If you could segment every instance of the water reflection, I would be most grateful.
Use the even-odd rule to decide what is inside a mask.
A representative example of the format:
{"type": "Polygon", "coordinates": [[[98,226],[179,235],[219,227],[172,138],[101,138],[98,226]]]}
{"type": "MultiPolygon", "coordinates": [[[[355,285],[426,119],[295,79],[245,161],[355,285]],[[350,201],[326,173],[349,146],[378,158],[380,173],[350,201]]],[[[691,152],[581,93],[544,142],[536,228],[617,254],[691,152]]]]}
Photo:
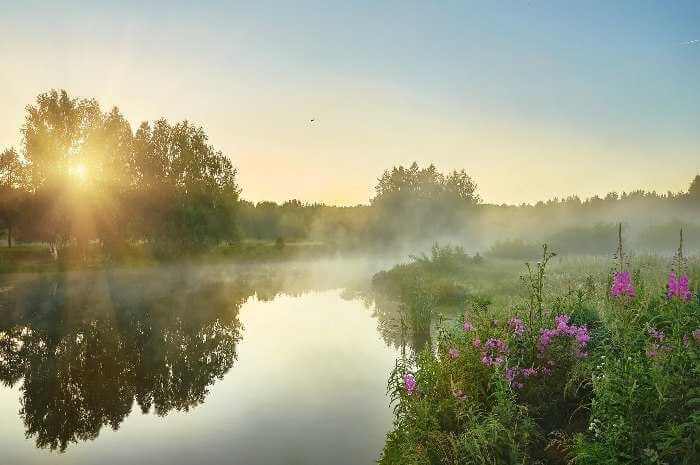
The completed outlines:
{"type": "Polygon", "coordinates": [[[231,368],[236,358],[236,344],[240,337],[239,307],[251,293],[250,289],[235,283],[197,281],[196,287],[185,273],[147,281],[143,276],[119,276],[104,274],[99,280],[80,277],[42,278],[16,287],[3,295],[3,317],[0,329],[0,380],[9,387],[21,382],[21,415],[28,437],[34,437],[37,447],[63,451],[72,443],[96,438],[105,425],[116,430],[132,409],[134,401],[140,410],[163,416],[173,410],[186,411],[203,402],[211,385],[231,368]]]}
{"type": "Polygon", "coordinates": [[[26,436],[43,450],[72,451],[66,460],[31,455],[13,434],[2,445],[17,454],[15,463],[93,463],[96,456],[104,463],[126,463],[129,448],[115,450],[112,446],[135,442],[134,427],[123,425],[127,417],[139,410],[157,419],[173,412],[206,411],[205,415],[169,416],[167,422],[150,421],[143,433],[144,446],[159,450],[159,463],[192,463],[177,452],[221,437],[221,424],[227,425],[226,435],[235,435],[239,441],[221,443],[209,458],[211,463],[220,463],[218,453],[238,454],[242,463],[287,463],[288,453],[300,454],[306,463],[356,463],[360,454],[368,464],[375,458],[392,418],[385,394],[386,378],[398,353],[393,348],[416,350],[422,343],[401,326],[401,310],[392,298],[373,292],[368,284],[374,270],[366,262],[350,263],[346,260],[294,267],[264,266],[243,269],[191,267],[153,270],[0,277],[0,381],[19,393],[19,414],[26,436]],[[198,435],[167,452],[161,445],[160,438],[197,424],[198,435]],[[88,449],[72,445],[97,438],[101,432],[123,426],[117,440],[104,437],[88,449]],[[334,454],[339,447],[347,452],[343,461],[334,454]],[[235,371],[220,382],[235,364],[235,371]],[[219,394],[209,393],[217,384],[219,394]],[[242,321],[246,321],[245,341],[242,321]]]}

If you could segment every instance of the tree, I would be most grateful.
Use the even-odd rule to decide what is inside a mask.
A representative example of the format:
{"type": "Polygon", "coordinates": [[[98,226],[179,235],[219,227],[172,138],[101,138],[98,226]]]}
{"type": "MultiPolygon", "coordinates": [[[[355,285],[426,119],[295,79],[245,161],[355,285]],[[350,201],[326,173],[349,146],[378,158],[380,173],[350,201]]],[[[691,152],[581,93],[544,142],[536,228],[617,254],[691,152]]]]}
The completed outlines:
{"type": "Polygon", "coordinates": [[[229,159],[210,145],[204,129],[184,121],[173,125],[163,118],[151,124],[143,122],[134,135],[129,123],[116,107],[107,112],[102,111],[97,101],[70,97],[66,92],[53,90],[38,96],[35,104],[28,106],[23,129],[23,154],[26,159],[33,217],[27,228],[35,239],[48,242],[55,256],[69,244],[75,244],[78,253],[84,257],[90,240],[98,239],[107,256],[121,249],[127,239],[145,240],[169,253],[185,249],[199,249],[238,237],[235,216],[240,190],[235,181],[236,172],[229,159]]]}
{"type": "Polygon", "coordinates": [[[136,204],[140,206],[138,214],[140,233],[153,242],[160,251],[171,253],[176,250],[197,250],[225,241],[235,240],[237,236],[235,217],[240,191],[235,180],[237,172],[228,158],[208,144],[208,139],[204,130],[185,121],[172,125],[162,118],[151,125],[145,123],[140,126],[134,137],[133,169],[136,181],[135,188],[136,204]]]}
{"type": "Polygon", "coordinates": [[[698,200],[700,201],[700,175],[696,175],[692,182],[691,183],[688,190],[688,195],[691,199],[698,200]]]}
{"type": "Polygon", "coordinates": [[[55,257],[72,239],[77,238],[82,245],[86,242],[94,228],[90,217],[92,197],[86,195],[87,189],[86,181],[91,178],[87,171],[91,164],[87,157],[86,144],[101,122],[103,117],[96,100],[70,98],[66,92],[53,90],[38,96],[35,104],[28,106],[22,133],[24,138],[23,154],[29,164],[30,188],[33,194],[32,209],[35,216],[33,232],[36,239],[48,241],[55,257]]]}
{"type": "Polygon", "coordinates": [[[375,188],[376,196],[370,201],[377,211],[373,231],[376,238],[392,240],[400,236],[405,237],[413,235],[417,238],[425,238],[440,233],[455,233],[464,227],[468,214],[480,201],[475,183],[465,170],[451,172],[446,175],[439,172],[433,164],[421,169],[415,161],[409,168],[398,166],[384,172],[375,188]]]}
{"type": "Polygon", "coordinates": [[[22,211],[22,206],[27,196],[27,171],[18,154],[14,148],[10,148],[0,153],[0,221],[7,230],[7,243],[9,248],[12,248],[13,233],[13,229],[17,222],[22,211]]]}

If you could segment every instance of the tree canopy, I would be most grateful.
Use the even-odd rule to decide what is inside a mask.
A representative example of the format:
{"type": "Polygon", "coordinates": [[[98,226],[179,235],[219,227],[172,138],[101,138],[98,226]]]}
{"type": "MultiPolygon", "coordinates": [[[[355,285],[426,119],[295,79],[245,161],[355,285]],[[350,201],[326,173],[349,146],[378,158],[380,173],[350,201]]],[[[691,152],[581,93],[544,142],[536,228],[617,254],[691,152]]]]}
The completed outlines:
{"type": "Polygon", "coordinates": [[[71,243],[81,250],[90,240],[97,240],[108,253],[116,252],[128,239],[147,241],[156,250],[166,250],[170,253],[203,248],[238,237],[235,216],[240,190],[236,183],[236,171],[227,157],[210,145],[204,129],[189,122],[170,123],[165,119],[142,123],[134,134],[125,116],[116,107],[104,112],[96,100],[71,97],[66,91],[53,90],[38,96],[35,103],[28,106],[22,132],[21,159],[15,150],[4,151],[0,162],[0,189],[20,189],[27,194],[28,203],[23,210],[32,209],[20,228],[25,239],[47,241],[56,254],[71,243]]]}

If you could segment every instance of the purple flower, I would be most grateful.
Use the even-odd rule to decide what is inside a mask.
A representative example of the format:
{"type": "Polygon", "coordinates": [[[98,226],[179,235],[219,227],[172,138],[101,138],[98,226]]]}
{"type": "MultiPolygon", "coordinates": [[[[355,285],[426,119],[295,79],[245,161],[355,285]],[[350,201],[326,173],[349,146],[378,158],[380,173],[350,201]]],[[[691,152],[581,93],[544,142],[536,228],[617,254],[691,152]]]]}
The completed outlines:
{"type": "Polygon", "coordinates": [[[479,338],[475,338],[472,343],[473,347],[478,348],[482,347],[481,346],[481,342],[479,338]]]}
{"type": "Polygon", "coordinates": [[[674,271],[669,274],[667,289],[667,297],[670,299],[676,297],[684,301],[690,301],[692,297],[692,293],[689,288],[689,280],[687,275],[683,275],[678,278],[674,271]]]}
{"type": "Polygon", "coordinates": [[[406,391],[409,396],[414,394],[417,388],[417,383],[413,375],[409,373],[408,373],[403,376],[404,386],[406,391]]]}
{"type": "Polygon", "coordinates": [[[517,367],[510,367],[512,368],[507,368],[504,374],[504,378],[507,380],[511,387],[514,387],[518,389],[522,389],[525,385],[517,379],[522,373],[524,371],[517,367]]]}
{"type": "Polygon", "coordinates": [[[538,370],[534,368],[526,368],[522,370],[523,375],[525,378],[529,378],[537,375],[538,374],[538,370]]]}
{"type": "Polygon", "coordinates": [[[526,331],[526,327],[521,319],[517,317],[513,317],[508,322],[509,326],[513,332],[518,338],[522,336],[526,331]]]}
{"type": "Polygon", "coordinates": [[[541,353],[545,352],[551,343],[554,338],[560,334],[558,330],[554,329],[542,329],[541,332],[538,344],[538,349],[541,353]]]}
{"type": "Polygon", "coordinates": [[[537,345],[540,355],[544,354],[552,343],[556,337],[574,337],[577,344],[574,350],[575,355],[580,358],[588,356],[584,350],[590,340],[590,336],[589,331],[586,325],[579,326],[570,324],[570,317],[566,314],[555,316],[555,329],[542,329],[540,333],[540,337],[537,345]]]}
{"type": "Polygon", "coordinates": [[[504,360],[503,355],[508,353],[508,348],[506,342],[495,338],[490,338],[483,344],[482,355],[482,363],[487,366],[500,365],[504,360]]]}
{"type": "Polygon", "coordinates": [[[562,332],[566,332],[566,330],[568,330],[570,318],[568,315],[564,314],[560,315],[555,316],[555,325],[556,329],[562,332]]]}
{"type": "Polygon", "coordinates": [[[471,331],[475,328],[474,327],[469,321],[465,321],[463,326],[463,330],[469,332],[467,331],[471,331]]]}
{"type": "Polygon", "coordinates": [[[460,353],[458,349],[454,348],[450,348],[448,352],[450,358],[455,359],[459,357],[460,355],[460,353]]]}
{"type": "Polygon", "coordinates": [[[655,358],[660,355],[661,355],[665,352],[669,352],[672,350],[670,346],[658,344],[659,343],[654,342],[647,348],[646,353],[647,357],[651,358],[655,358]]]}
{"type": "Polygon", "coordinates": [[[500,353],[507,353],[508,350],[506,342],[499,339],[491,338],[485,342],[484,347],[489,350],[496,351],[500,353]]]}
{"type": "Polygon", "coordinates": [[[575,327],[575,337],[577,342],[581,347],[585,347],[590,340],[590,335],[588,329],[585,324],[581,326],[575,327]]]}
{"type": "Polygon", "coordinates": [[[649,335],[655,339],[660,342],[664,340],[665,338],[665,334],[661,331],[654,328],[652,328],[648,330],[649,335]]]}
{"type": "Polygon", "coordinates": [[[614,297],[620,297],[624,296],[635,297],[636,293],[629,272],[626,271],[622,272],[616,272],[614,275],[614,281],[611,288],[611,295],[614,297]]]}

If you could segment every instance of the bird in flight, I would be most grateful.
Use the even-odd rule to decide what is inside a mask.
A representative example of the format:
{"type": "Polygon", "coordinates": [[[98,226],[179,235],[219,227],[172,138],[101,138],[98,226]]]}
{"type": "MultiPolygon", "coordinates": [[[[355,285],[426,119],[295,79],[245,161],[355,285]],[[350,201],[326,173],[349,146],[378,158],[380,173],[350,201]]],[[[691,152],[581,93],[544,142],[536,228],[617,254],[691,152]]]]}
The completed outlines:
{"type": "Polygon", "coordinates": [[[681,45],[696,45],[700,44],[700,39],[693,39],[695,40],[685,41],[687,42],[682,42],[681,45]]]}

